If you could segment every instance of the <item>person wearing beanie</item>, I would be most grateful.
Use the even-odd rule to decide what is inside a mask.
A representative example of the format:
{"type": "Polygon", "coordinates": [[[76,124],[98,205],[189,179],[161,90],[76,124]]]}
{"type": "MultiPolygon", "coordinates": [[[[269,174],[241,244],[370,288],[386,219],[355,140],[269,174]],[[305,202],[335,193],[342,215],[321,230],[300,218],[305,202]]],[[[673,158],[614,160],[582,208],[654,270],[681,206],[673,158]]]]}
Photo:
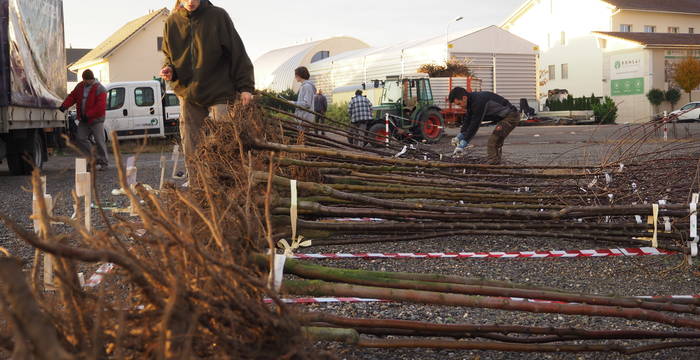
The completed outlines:
{"type": "Polygon", "coordinates": [[[76,137],[77,147],[87,156],[92,157],[92,143],[89,136],[92,135],[95,141],[95,162],[97,170],[102,170],[108,166],[106,141],[105,135],[104,124],[106,112],[106,104],[107,92],[104,86],[96,80],[92,71],[89,68],[82,73],[82,80],[68,96],[59,108],[60,111],[64,112],[75,104],[77,116],[79,122],[76,137]]]}
{"type": "Polygon", "coordinates": [[[200,132],[205,118],[210,115],[215,120],[226,117],[228,113],[228,105],[236,101],[248,106],[255,88],[253,65],[228,13],[223,9],[213,5],[209,0],[179,0],[165,23],[163,43],[164,66],[160,73],[161,78],[169,82],[180,100],[180,129],[182,145],[187,161],[188,172],[192,175],[194,155],[201,138],[200,132]]]}

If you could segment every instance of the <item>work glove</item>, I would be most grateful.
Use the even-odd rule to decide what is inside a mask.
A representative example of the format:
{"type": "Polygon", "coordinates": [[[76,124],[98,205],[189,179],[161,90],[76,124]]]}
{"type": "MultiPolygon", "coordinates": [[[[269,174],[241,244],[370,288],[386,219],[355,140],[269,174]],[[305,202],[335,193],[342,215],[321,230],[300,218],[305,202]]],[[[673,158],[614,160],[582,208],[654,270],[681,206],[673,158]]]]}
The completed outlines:
{"type": "Polygon", "coordinates": [[[457,144],[453,152],[453,156],[458,154],[462,154],[464,153],[466,148],[470,147],[467,141],[465,140],[459,140],[458,139],[457,144]]]}
{"type": "Polygon", "coordinates": [[[63,113],[67,110],[62,106],[61,106],[57,109],[63,113]]]}
{"type": "MultiPolygon", "coordinates": [[[[460,133],[455,137],[451,140],[451,141],[452,146],[458,146],[463,141],[465,141],[465,137],[464,134],[460,133]]],[[[463,148],[467,146],[465,144],[465,146],[463,148]]]]}

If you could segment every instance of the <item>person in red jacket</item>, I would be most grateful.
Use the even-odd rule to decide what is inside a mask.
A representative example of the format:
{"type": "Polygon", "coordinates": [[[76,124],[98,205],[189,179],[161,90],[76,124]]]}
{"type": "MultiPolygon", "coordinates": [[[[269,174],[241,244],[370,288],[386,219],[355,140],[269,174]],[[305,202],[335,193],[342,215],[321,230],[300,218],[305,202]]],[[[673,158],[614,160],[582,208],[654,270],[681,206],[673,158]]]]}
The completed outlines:
{"type": "Polygon", "coordinates": [[[92,71],[88,69],[82,73],[83,81],[79,83],[66,99],[59,109],[63,112],[76,104],[77,119],[79,120],[76,138],[78,148],[85,154],[92,155],[92,143],[90,140],[90,134],[94,138],[96,149],[95,153],[96,157],[96,169],[101,170],[108,166],[106,142],[106,134],[104,129],[104,125],[106,110],[106,103],[107,93],[105,87],[96,80],[92,71]]]}

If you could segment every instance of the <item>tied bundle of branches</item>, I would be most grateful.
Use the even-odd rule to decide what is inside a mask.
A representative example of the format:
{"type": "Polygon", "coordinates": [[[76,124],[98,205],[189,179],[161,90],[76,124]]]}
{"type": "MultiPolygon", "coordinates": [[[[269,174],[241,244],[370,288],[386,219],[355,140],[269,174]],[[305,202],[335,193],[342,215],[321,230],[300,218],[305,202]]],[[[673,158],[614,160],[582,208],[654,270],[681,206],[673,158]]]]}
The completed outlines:
{"type": "Polygon", "coordinates": [[[418,72],[427,74],[431,77],[467,77],[472,76],[472,71],[470,70],[468,61],[455,58],[448,59],[444,65],[432,64],[424,64],[419,68],[418,72]]]}
{"type": "MultiPolygon", "coordinates": [[[[245,136],[260,129],[250,122],[248,130],[225,134],[226,126],[237,126],[256,114],[250,111],[233,110],[231,119],[219,119],[208,123],[204,145],[198,155],[203,161],[189,161],[197,180],[190,190],[167,189],[156,195],[139,185],[129,190],[124,169],[118,168],[120,181],[140,222],[102,213],[101,229],[90,233],[79,221],[50,216],[43,201],[39,200],[39,220],[43,227],[39,235],[27,232],[8,217],[0,215],[5,224],[31,245],[55,258],[56,292],[43,293],[38,268],[34,267],[29,283],[22,271],[23,264],[9,257],[0,258],[0,307],[2,311],[1,334],[10,333],[11,337],[0,337],[0,346],[16,359],[148,358],[169,359],[315,359],[326,357],[309,349],[299,324],[270,289],[267,272],[260,271],[252,262],[250,254],[267,248],[264,203],[269,202],[270,190],[250,182],[252,170],[269,170],[245,148],[245,136]],[[107,262],[114,264],[116,271],[96,288],[82,288],[75,271],[80,265],[107,262]],[[70,234],[53,233],[49,224],[53,221],[63,222],[73,228],[70,234]],[[226,160],[213,164],[209,159],[226,160]],[[274,299],[271,304],[264,303],[266,298],[274,299]]],[[[40,174],[36,170],[33,176],[35,196],[41,193],[40,174]]],[[[113,144],[118,164],[122,164],[118,142],[113,144]]]]}

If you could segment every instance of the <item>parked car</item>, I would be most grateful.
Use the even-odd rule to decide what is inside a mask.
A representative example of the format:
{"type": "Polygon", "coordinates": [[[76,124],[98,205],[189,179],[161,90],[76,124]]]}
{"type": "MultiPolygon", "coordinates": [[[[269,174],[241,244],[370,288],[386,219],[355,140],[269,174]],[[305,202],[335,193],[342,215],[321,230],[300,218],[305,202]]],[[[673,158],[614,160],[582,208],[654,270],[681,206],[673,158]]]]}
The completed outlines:
{"type": "Polygon", "coordinates": [[[107,97],[105,129],[108,134],[115,130],[119,139],[135,139],[147,137],[163,138],[172,135],[177,135],[179,131],[179,117],[180,111],[178,97],[173,93],[165,90],[164,82],[154,80],[149,81],[112,83],[107,86],[107,97]]]}
{"type": "Polygon", "coordinates": [[[685,105],[678,110],[674,111],[670,114],[672,116],[677,115],[677,121],[700,121],[700,101],[696,102],[692,102],[685,105]]]}

